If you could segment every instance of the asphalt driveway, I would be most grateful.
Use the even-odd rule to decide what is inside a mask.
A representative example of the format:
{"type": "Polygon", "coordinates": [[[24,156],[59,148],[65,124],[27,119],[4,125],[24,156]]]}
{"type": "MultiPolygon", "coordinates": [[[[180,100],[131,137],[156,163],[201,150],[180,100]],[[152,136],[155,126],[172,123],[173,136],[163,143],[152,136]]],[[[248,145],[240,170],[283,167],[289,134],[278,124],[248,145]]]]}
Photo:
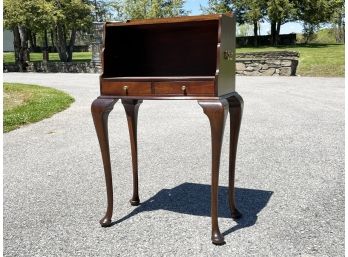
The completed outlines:
{"type": "Polygon", "coordinates": [[[209,197],[210,187],[210,130],[208,120],[196,101],[144,101],[140,108],[138,129],[140,196],[143,204],[134,208],[127,202],[131,196],[131,165],[129,139],[125,114],[121,104],[117,102],[109,120],[109,132],[115,196],[114,219],[117,224],[109,228],[101,228],[98,222],[104,213],[106,205],[105,185],[99,148],[90,113],[90,103],[99,94],[98,76],[94,74],[64,74],[6,73],[3,81],[37,84],[54,87],[66,91],[75,97],[76,101],[70,108],[50,118],[4,134],[4,256],[230,256],[344,256],[344,78],[266,77],[237,77],[237,90],[244,98],[245,105],[238,148],[236,173],[237,203],[244,216],[239,222],[230,219],[226,199],[227,186],[229,121],[226,125],[220,173],[220,229],[225,235],[226,245],[218,247],[210,243],[209,197]]]}

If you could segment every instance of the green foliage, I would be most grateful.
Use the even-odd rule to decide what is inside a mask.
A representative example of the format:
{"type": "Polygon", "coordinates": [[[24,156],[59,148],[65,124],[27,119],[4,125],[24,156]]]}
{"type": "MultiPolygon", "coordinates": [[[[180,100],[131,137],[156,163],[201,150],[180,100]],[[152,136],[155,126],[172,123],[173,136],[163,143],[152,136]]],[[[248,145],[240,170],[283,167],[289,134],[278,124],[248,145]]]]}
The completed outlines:
{"type": "MultiPolygon", "coordinates": [[[[316,32],[311,40],[307,41],[310,43],[321,44],[336,44],[336,41],[335,32],[334,28],[324,28],[326,29],[321,29],[316,32]]],[[[298,43],[302,44],[306,42],[306,39],[304,35],[302,34],[297,34],[297,43],[298,43]]]]}
{"type": "Polygon", "coordinates": [[[328,28],[324,29],[322,29],[318,31],[317,31],[316,35],[316,39],[310,42],[312,43],[329,44],[334,44],[336,43],[334,31],[335,30],[328,28]]]}
{"type": "MultiPolygon", "coordinates": [[[[238,24],[243,24],[245,23],[254,25],[254,35],[257,36],[258,23],[266,19],[271,22],[271,30],[272,42],[275,46],[278,41],[278,37],[281,25],[287,22],[296,20],[301,21],[305,24],[304,30],[305,34],[309,40],[313,39],[315,31],[319,24],[326,22],[332,22],[334,24],[336,38],[336,42],[342,42],[344,39],[344,0],[240,0],[236,1],[228,0],[208,0],[208,8],[200,8],[206,13],[221,13],[233,11],[236,16],[238,24]]],[[[255,39],[255,45],[257,42],[255,39]]]]}
{"type": "Polygon", "coordinates": [[[283,24],[288,21],[294,19],[295,11],[295,9],[293,3],[289,0],[270,0],[272,1],[267,1],[267,15],[269,20],[272,21],[276,22],[280,22],[280,24],[283,24]]]}
{"type": "Polygon", "coordinates": [[[38,30],[42,28],[48,24],[52,24],[54,20],[54,7],[53,3],[45,0],[26,0],[18,1],[8,0],[4,0],[4,27],[10,29],[16,26],[25,26],[33,30],[38,30]]]}
{"type": "Polygon", "coordinates": [[[71,96],[61,91],[55,89],[33,85],[4,83],[4,104],[3,119],[4,132],[8,132],[26,124],[36,122],[49,117],[56,113],[64,110],[69,107],[74,100],[71,96]],[[12,102],[17,101],[17,104],[12,102]]]}
{"type": "Polygon", "coordinates": [[[69,27],[85,28],[91,24],[91,13],[92,7],[81,0],[24,0],[20,1],[4,0],[4,27],[11,29],[15,26],[24,26],[33,31],[37,31],[46,28],[53,27],[56,23],[63,22],[69,27]]]}
{"type": "Polygon", "coordinates": [[[332,13],[331,17],[332,27],[334,32],[336,43],[343,43],[344,41],[345,27],[345,15],[344,0],[331,0],[332,4],[332,13]]]}
{"type": "Polygon", "coordinates": [[[296,10],[297,18],[307,24],[316,25],[318,25],[323,22],[329,21],[331,16],[332,12],[331,8],[332,0],[293,0],[295,4],[296,10]]]}
{"type": "Polygon", "coordinates": [[[206,7],[202,7],[201,5],[201,10],[205,13],[210,13],[214,14],[219,13],[219,14],[224,13],[228,13],[232,11],[233,9],[232,1],[230,0],[208,0],[208,6],[206,7]]]}
{"type": "MultiPolygon", "coordinates": [[[[209,13],[220,13],[233,12],[236,17],[237,23],[241,24],[253,24],[254,40],[254,44],[257,45],[257,38],[259,23],[263,19],[265,12],[266,4],[266,0],[242,0],[236,1],[232,4],[232,0],[208,0],[208,8],[201,8],[204,12],[209,13]]],[[[247,27],[242,27],[241,33],[245,34],[248,32],[244,29],[247,27]]]]}
{"type": "Polygon", "coordinates": [[[262,20],[265,15],[266,4],[266,0],[242,0],[240,1],[236,1],[234,4],[236,8],[235,10],[237,14],[237,18],[240,23],[249,23],[251,24],[256,23],[262,20]]]}
{"type": "Polygon", "coordinates": [[[92,8],[92,10],[93,16],[95,21],[99,21],[99,22],[111,20],[113,19],[112,5],[111,4],[108,0],[85,0],[85,2],[89,4],[92,8]]]}
{"type": "Polygon", "coordinates": [[[316,37],[315,31],[316,32],[319,28],[319,26],[314,24],[312,24],[305,22],[303,26],[303,35],[306,44],[313,41],[316,37]]]}
{"type": "Polygon", "coordinates": [[[4,0],[4,27],[14,30],[14,45],[17,63],[20,63],[21,67],[25,67],[26,56],[28,55],[27,42],[28,35],[33,32],[42,33],[49,31],[53,32],[55,43],[60,55],[61,61],[67,61],[71,60],[71,54],[75,41],[77,30],[87,30],[91,27],[92,17],[92,7],[83,0],[24,0],[20,1],[4,0]],[[21,37],[19,34],[19,29],[21,32],[21,37]]]}
{"type": "Polygon", "coordinates": [[[179,16],[187,15],[188,13],[183,8],[184,0],[117,0],[112,2],[112,6],[117,13],[118,18],[123,20],[126,19],[140,19],[157,18],[161,18],[179,16]]]}
{"type": "Polygon", "coordinates": [[[344,39],[344,0],[294,0],[295,5],[298,19],[304,22],[304,26],[303,30],[305,38],[309,41],[314,39],[315,33],[320,26],[321,23],[330,22],[332,23],[335,30],[336,42],[342,42],[344,39]]]}
{"type": "Polygon", "coordinates": [[[81,0],[55,0],[53,6],[54,4],[54,9],[53,16],[56,23],[64,23],[67,29],[75,28],[84,29],[90,27],[93,19],[92,15],[92,11],[93,7],[81,0]]]}

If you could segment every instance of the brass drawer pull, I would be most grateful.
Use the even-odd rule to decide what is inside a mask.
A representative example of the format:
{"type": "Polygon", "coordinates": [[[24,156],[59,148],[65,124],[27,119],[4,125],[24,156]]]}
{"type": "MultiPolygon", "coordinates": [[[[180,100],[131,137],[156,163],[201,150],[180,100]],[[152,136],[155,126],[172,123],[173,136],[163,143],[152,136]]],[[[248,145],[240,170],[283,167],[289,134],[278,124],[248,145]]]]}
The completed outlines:
{"type": "Polygon", "coordinates": [[[126,91],[128,90],[128,86],[123,86],[123,90],[126,91]]]}
{"type": "Polygon", "coordinates": [[[186,86],[184,84],[181,88],[181,89],[184,93],[186,90],[186,86]]]}

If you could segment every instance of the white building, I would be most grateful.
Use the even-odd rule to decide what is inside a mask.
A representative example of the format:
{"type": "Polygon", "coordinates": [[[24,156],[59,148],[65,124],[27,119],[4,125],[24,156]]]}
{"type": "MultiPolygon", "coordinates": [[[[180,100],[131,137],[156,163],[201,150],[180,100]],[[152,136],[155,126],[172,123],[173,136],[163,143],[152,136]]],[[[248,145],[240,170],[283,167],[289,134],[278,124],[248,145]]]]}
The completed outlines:
{"type": "Polygon", "coordinates": [[[13,43],[14,39],[13,32],[10,30],[3,29],[3,51],[6,52],[12,52],[14,51],[14,47],[13,43]]]}

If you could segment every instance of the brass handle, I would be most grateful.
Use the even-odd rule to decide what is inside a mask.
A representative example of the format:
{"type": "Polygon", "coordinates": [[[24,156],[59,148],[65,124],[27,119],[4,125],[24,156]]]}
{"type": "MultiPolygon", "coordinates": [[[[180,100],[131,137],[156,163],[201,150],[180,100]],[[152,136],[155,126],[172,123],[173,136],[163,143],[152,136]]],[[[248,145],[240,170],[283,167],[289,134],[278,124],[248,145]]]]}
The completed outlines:
{"type": "Polygon", "coordinates": [[[184,84],[181,88],[181,89],[184,93],[186,90],[186,86],[184,84]]]}
{"type": "Polygon", "coordinates": [[[128,90],[128,86],[123,86],[123,90],[126,91],[128,90]]]}

